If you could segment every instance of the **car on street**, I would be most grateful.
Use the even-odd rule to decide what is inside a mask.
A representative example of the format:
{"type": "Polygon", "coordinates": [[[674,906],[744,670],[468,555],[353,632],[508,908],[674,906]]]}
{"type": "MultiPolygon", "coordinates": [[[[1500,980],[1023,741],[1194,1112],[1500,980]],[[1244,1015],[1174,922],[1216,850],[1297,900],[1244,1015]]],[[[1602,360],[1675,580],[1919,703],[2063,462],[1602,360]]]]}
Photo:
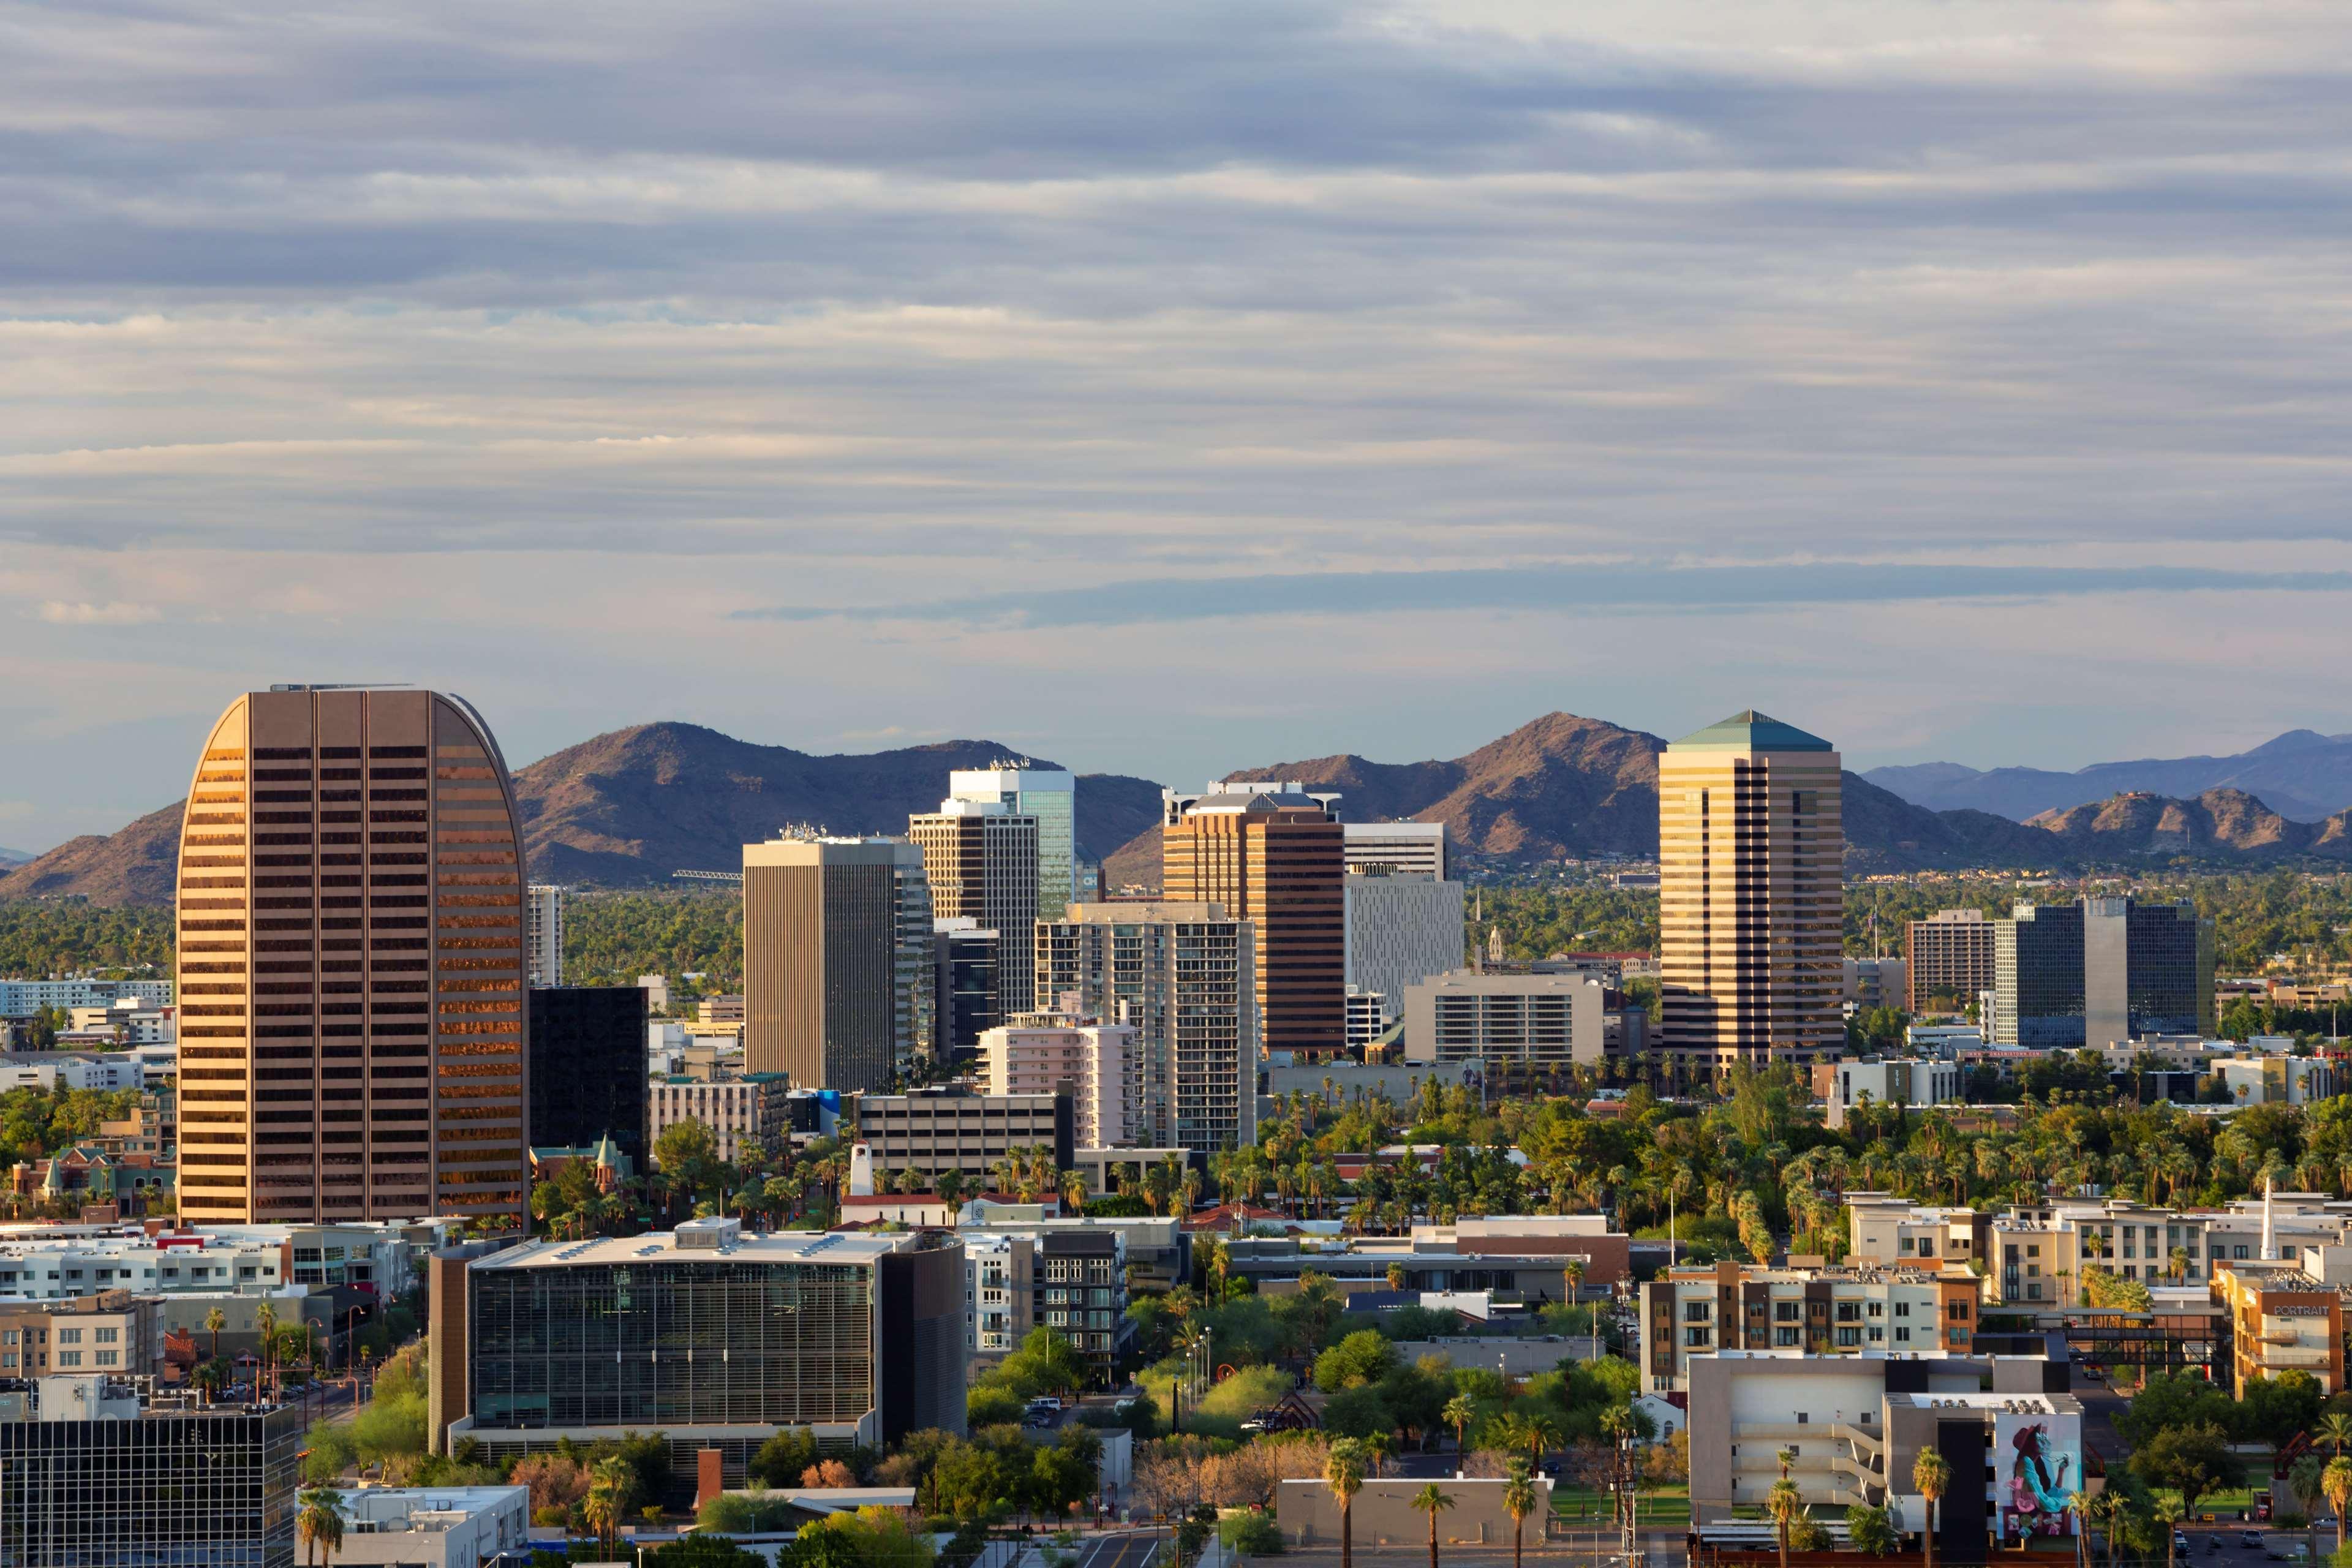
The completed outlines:
{"type": "Polygon", "coordinates": [[[2263,1539],[2261,1531],[2253,1530],[2245,1530],[2241,1531],[2240,1542],[2242,1545],[2260,1550],[2263,1545],[2263,1539]]]}

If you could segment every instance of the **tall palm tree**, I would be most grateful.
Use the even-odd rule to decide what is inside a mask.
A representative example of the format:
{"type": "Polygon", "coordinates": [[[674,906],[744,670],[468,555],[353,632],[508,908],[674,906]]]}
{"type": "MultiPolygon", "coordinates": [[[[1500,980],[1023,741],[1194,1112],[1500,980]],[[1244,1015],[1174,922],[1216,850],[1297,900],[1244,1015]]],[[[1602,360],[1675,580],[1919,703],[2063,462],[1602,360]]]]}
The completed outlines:
{"type": "Polygon", "coordinates": [[[1455,1429],[1457,1439],[1457,1449],[1466,1453],[1466,1427],[1468,1421],[1475,1417],[1477,1411],[1476,1404],[1466,1395],[1457,1394],[1449,1400],[1444,1408],[1442,1419],[1455,1429]]]}
{"type": "Polygon", "coordinates": [[[1764,1509],[1776,1524],[1780,1568],[1788,1568],[1790,1531],[1795,1521],[1803,1513],[1804,1506],[1801,1489],[1784,1474],[1769,1488],[1764,1500],[1764,1509]]]}
{"type": "Polygon", "coordinates": [[[2327,1415],[2319,1421],[2314,1434],[2317,1440],[2329,1446],[2334,1451],[2336,1457],[2344,1457],[2347,1447],[2352,1447],[2352,1417],[2339,1412],[2327,1415]]]}
{"type": "Polygon", "coordinates": [[[1428,1549],[1430,1568],[1438,1568],[1437,1517],[1440,1512],[1455,1507],[1456,1500],[1433,1482],[1426,1485],[1412,1498],[1410,1505],[1415,1510],[1424,1512],[1428,1517],[1428,1549]]]}
{"type": "Polygon", "coordinates": [[[331,1566],[332,1553],[342,1546],[347,1519],[343,1500],[339,1490],[324,1486],[304,1489],[298,1497],[297,1533],[305,1549],[305,1563],[320,1563],[331,1566]]]}
{"type": "Polygon", "coordinates": [[[2175,1542],[2177,1525],[2186,1515],[2180,1504],[2168,1498],[2159,1497],[2150,1510],[2150,1516],[2163,1531],[2166,1543],[2166,1568],[2175,1568],[2176,1552],[2175,1542]]]}
{"type": "Polygon", "coordinates": [[[600,1542],[609,1547],[616,1539],[623,1508],[634,1477],[625,1460],[614,1456],[597,1464],[583,1509],[584,1521],[596,1531],[600,1542]]]}
{"type": "Polygon", "coordinates": [[[2352,1503],[2352,1459],[2340,1457],[2330,1460],[2323,1472],[2322,1483],[2325,1495],[2336,1510],[2337,1551],[2344,1551],[2347,1533],[2346,1510],[2352,1503]]]}
{"type": "Polygon", "coordinates": [[[2307,1561],[2315,1565],[2317,1562],[2317,1522],[2325,1500],[2325,1470],[2326,1462],[2316,1451],[2307,1451],[2296,1460],[2288,1477],[2288,1485],[2304,1505],[2307,1529],[2307,1561]]]}
{"type": "Polygon", "coordinates": [[[208,1310],[203,1321],[203,1326],[210,1336],[211,1359],[218,1360],[219,1355],[218,1337],[228,1322],[221,1308],[214,1307],[208,1310]]]}
{"type": "Polygon", "coordinates": [[[1088,1181],[1083,1173],[1073,1170],[1061,1174],[1062,1197],[1072,1213],[1082,1211],[1088,1198],[1088,1181]]]}
{"type": "Polygon", "coordinates": [[[1934,1568],[1934,1545],[1937,1505],[1950,1485],[1952,1475],[1950,1464],[1933,1449],[1923,1449],[1915,1459],[1912,1475],[1913,1484],[1924,1500],[1926,1517],[1923,1522],[1922,1538],[1925,1568],[1934,1568]]]}
{"type": "Polygon", "coordinates": [[[1538,1507],[1539,1497],[1529,1472],[1524,1465],[1514,1461],[1510,1468],[1508,1481],[1502,1495],[1503,1505],[1514,1521],[1513,1568],[1523,1568],[1523,1526],[1525,1517],[1538,1507]]]}
{"type": "Polygon", "coordinates": [[[1341,1568],[1352,1568],[1351,1500],[1361,1489],[1365,1457],[1360,1443],[1351,1438],[1340,1438],[1330,1444],[1324,1477],[1337,1500],[1341,1520],[1341,1568]]]}
{"type": "Polygon", "coordinates": [[[1396,1452],[1397,1445],[1395,1436],[1391,1432],[1378,1431],[1360,1440],[1372,1463],[1374,1479],[1378,1479],[1381,1472],[1382,1462],[1396,1452]]]}
{"type": "MultiPolygon", "coordinates": [[[[262,1363],[258,1376],[266,1382],[271,1372],[277,1319],[274,1310],[266,1300],[257,1310],[256,1321],[262,1353],[262,1363]]],[[[260,1394],[260,1389],[257,1386],[256,1394],[260,1394]]]]}
{"type": "Polygon", "coordinates": [[[2076,1526],[2074,1533],[2076,1560],[2079,1568],[2087,1562],[2087,1543],[2093,1511],[2092,1500],[2088,1494],[2080,1489],[2068,1494],[2065,1500],[2065,1509],[2075,1517],[2076,1526]]]}

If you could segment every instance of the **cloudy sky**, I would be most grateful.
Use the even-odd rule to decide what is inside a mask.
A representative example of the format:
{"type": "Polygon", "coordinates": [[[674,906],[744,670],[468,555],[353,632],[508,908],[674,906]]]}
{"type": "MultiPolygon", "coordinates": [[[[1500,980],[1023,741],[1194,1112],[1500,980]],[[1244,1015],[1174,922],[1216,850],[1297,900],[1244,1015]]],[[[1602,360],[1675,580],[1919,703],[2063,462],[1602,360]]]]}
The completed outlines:
{"type": "Polygon", "coordinates": [[[2234,750],[2292,726],[2349,731],[2352,411],[2352,15],[2339,3],[1324,4],[189,6],[0,5],[0,844],[35,850],[177,798],[205,723],[233,692],[276,680],[406,679],[472,697],[519,763],[618,724],[675,717],[816,751],[980,734],[1077,765],[1193,781],[1223,766],[1350,749],[1393,761],[1459,753],[1553,708],[1675,733],[1751,703],[1832,736],[1855,765],[1947,758],[1984,765],[2234,750]]]}

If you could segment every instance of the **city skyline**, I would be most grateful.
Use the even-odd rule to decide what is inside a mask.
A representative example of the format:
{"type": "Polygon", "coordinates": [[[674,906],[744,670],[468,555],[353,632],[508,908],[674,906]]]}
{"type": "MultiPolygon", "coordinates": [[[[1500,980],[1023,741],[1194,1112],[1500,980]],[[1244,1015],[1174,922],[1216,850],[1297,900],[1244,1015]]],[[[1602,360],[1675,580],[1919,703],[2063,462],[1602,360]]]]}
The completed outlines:
{"type": "Polygon", "coordinates": [[[1097,769],[1181,779],[1248,755],[1450,754],[1556,707],[1678,734],[1745,700],[1837,735],[1855,762],[2055,765],[2245,745],[2295,725],[2352,730],[2324,673],[2343,659],[2352,554],[2334,482],[2347,385],[2334,321],[2346,261],[2319,217],[2342,208],[2340,23],[2326,10],[2282,5],[2103,12],[2015,0],[1979,7],[1318,5],[1123,18],[1053,4],[1006,16],[599,12],[501,21],[426,5],[371,20],[158,9],[94,30],[67,11],[17,10],[0,354],[0,615],[28,630],[3,658],[11,736],[44,761],[0,787],[0,844],[35,851],[161,805],[146,758],[193,745],[214,691],[287,680],[404,677],[499,712],[519,759],[634,720],[673,716],[820,751],[973,731],[1097,769]],[[1121,721],[1147,682],[1162,692],[1150,727],[1121,721]]]}

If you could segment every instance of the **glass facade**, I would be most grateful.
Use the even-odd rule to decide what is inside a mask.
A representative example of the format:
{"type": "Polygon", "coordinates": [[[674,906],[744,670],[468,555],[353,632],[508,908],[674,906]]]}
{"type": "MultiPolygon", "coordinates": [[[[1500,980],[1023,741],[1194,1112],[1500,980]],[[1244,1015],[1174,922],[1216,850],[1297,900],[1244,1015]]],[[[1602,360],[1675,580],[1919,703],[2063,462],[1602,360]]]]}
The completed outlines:
{"type": "Polygon", "coordinates": [[[2021,903],[2010,921],[1997,922],[1995,940],[1994,1046],[2047,1048],[2081,1047],[2084,1042],[2085,996],[2083,909],[2078,905],[2040,907],[2021,903]]]}
{"type": "Polygon", "coordinates": [[[293,1517],[302,1427],[299,1409],[261,1413],[231,1410],[110,1420],[0,1421],[0,1568],[290,1568],[296,1560],[293,1517]]]}
{"type": "Polygon", "coordinates": [[[698,1262],[475,1269],[471,1275],[473,1413],[478,1428],[856,1424],[875,1406],[875,1276],[870,1268],[835,1264],[768,1263],[728,1257],[698,1262]]]}

